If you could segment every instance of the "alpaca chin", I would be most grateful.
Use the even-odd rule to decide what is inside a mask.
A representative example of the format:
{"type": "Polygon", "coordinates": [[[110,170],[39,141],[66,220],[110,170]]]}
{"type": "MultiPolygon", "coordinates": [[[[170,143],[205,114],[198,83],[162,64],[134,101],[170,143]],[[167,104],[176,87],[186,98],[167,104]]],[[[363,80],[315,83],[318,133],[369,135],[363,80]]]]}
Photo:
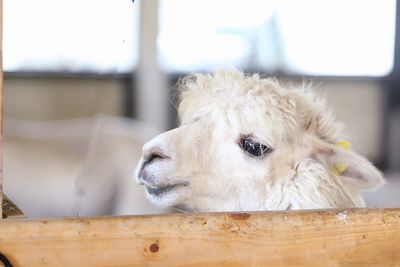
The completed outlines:
{"type": "Polygon", "coordinates": [[[189,194],[189,190],[185,184],[175,184],[177,185],[172,185],[161,187],[146,187],[146,194],[149,200],[154,204],[160,207],[169,207],[179,205],[189,194]]]}

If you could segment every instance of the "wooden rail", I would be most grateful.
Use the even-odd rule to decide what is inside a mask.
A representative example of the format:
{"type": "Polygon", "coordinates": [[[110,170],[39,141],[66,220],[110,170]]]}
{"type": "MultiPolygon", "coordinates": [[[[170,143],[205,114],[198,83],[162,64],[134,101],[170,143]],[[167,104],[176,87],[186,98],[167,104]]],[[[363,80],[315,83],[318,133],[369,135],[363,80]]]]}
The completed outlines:
{"type": "Polygon", "coordinates": [[[241,213],[177,214],[158,216],[143,216],[46,220],[1,220],[0,225],[0,252],[7,256],[14,266],[197,266],[378,266],[400,266],[400,209],[353,209],[347,210],[241,213]]]}

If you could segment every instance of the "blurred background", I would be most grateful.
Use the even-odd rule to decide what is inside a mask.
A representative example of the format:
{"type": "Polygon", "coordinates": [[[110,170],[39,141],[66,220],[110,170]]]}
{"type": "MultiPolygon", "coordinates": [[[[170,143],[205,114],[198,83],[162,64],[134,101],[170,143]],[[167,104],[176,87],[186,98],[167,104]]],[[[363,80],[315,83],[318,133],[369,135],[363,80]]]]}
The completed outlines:
{"type": "Polygon", "coordinates": [[[375,207],[400,207],[400,14],[396,8],[397,0],[256,0],[240,1],[218,0],[83,0],[4,0],[3,60],[4,74],[4,122],[5,144],[4,159],[5,191],[30,217],[144,213],[148,207],[132,205],[140,200],[125,196],[141,195],[130,190],[133,171],[143,143],[158,133],[177,126],[174,86],[179,78],[190,72],[206,72],[221,68],[235,68],[248,72],[256,72],[274,76],[288,83],[311,82],[327,99],[340,121],[344,122],[351,138],[352,148],[368,158],[386,174],[389,183],[377,192],[366,194],[368,205],[375,207]]]}

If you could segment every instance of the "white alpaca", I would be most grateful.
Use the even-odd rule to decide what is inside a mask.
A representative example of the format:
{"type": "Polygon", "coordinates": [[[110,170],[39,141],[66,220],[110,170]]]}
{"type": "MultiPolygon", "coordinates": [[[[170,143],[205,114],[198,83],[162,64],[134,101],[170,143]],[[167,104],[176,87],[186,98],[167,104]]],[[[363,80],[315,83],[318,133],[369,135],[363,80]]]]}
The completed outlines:
{"type": "Polygon", "coordinates": [[[139,214],[168,212],[148,202],[141,187],[133,182],[131,176],[135,165],[139,159],[141,147],[145,140],[156,135],[159,131],[135,120],[100,115],[96,117],[57,121],[38,121],[5,120],[4,157],[4,191],[7,196],[16,203],[29,218],[48,217],[139,214]]]}
{"type": "Polygon", "coordinates": [[[342,127],[335,120],[323,101],[319,99],[307,88],[289,89],[283,87],[275,80],[262,78],[258,75],[247,76],[237,71],[219,71],[212,75],[195,74],[181,81],[181,102],[179,108],[181,126],[158,136],[144,146],[142,159],[137,167],[135,176],[138,182],[146,186],[147,196],[155,204],[163,207],[174,206],[187,211],[210,211],[277,210],[356,207],[366,205],[359,190],[375,188],[384,183],[382,175],[373,165],[360,155],[335,144],[343,138],[342,127]]]}

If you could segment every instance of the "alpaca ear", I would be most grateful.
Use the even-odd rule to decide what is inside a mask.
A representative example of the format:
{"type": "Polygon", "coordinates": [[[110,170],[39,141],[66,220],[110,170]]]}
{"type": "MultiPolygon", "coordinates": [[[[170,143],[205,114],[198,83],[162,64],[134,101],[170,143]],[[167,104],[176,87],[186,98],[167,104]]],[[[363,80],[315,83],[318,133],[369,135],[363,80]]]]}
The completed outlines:
{"type": "Polygon", "coordinates": [[[350,184],[359,189],[373,189],[377,188],[385,183],[385,181],[380,171],[366,159],[357,153],[349,150],[347,141],[338,142],[337,144],[330,144],[319,139],[314,142],[314,150],[313,157],[325,165],[327,169],[337,176],[341,177],[343,182],[350,184]]]}

